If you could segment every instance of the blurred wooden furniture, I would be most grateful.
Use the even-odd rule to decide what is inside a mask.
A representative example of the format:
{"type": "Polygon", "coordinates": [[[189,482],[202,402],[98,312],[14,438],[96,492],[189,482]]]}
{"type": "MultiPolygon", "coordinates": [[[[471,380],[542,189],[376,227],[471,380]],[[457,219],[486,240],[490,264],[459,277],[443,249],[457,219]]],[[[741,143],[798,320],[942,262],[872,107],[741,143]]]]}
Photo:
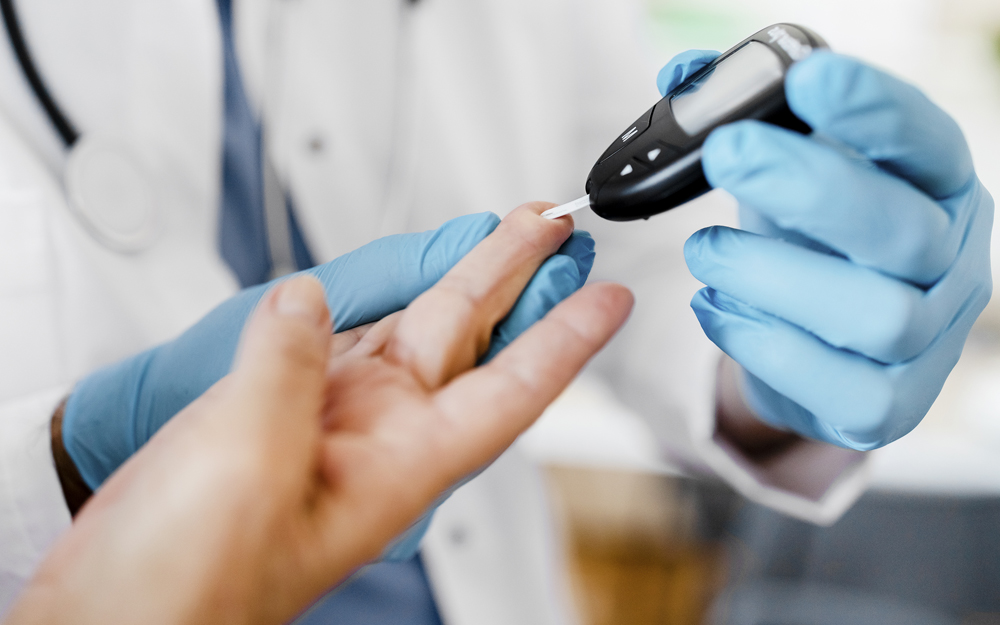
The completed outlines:
{"type": "MultiPolygon", "coordinates": [[[[705,518],[705,491],[692,481],[676,477],[616,471],[555,466],[547,469],[556,511],[565,537],[573,592],[583,625],[700,625],[711,601],[724,582],[724,560],[719,537],[705,527],[718,519],[705,518]]],[[[726,514],[725,506],[716,506],[708,515],[717,516],[726,514]]]]}

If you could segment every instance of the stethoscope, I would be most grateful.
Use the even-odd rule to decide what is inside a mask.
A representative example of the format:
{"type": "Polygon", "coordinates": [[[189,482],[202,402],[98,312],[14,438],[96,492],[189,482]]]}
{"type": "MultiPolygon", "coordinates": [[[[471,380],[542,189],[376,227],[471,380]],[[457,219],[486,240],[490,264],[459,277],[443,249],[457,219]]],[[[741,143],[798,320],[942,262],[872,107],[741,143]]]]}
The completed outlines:
{"type": "MultiPolygon", "coordinates": [[[[63,180],[70,209],[90,235],[107,248],[122,253],[139,253],[152,246],[162,230],[162,212],[151,177],[136,151],[124,141],[93,132],[81,134],[58,103],[42,77],[28,47],[12,0],[0,0],[0,6],[7,35],[20,68],[34,95],[68,152],[63,180]]],[[[265,127],[261,148],[265,221],[270,256],[275,277],[295,270],[294,254],[290,239],[285,189],[271,160],[265,127]]],[[[282,54],[269,54],[268,83],[275,85],[282,54]]],[[[278,15],[273,15],[269,22],[272,26],[279,23],[278,15]]],[[[404,0],[412,6],[419,0],[404,0]]],[[[264,101],[264,108],[269,109],[269,102],[264,101]]]]}
{"type": "Polygon", "coordinates": [[[68,151],[63,180],[70,209],[90,235],[107,248],[121,253],[132,254],[146,250],[156,241],[161,229],[160,209],[151,179],[136,152],[123,141],[93,133],[81,135],[54,97],[40,74],[28,47],[12,0],[0,0],[0,6],[6,31],[21,70],[37,100],[68,151]]]}

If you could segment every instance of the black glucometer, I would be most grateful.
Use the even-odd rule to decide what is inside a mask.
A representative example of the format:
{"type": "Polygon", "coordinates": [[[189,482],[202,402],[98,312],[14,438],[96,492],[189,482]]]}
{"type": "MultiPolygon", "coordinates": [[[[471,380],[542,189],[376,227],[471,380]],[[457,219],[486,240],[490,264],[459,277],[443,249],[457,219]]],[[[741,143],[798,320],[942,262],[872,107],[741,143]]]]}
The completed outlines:
{"type": "Polygon", "coordinates": [[[588,177],[586,188],[592,210],[602,218],[617,221],[635,220],[666,211],[701,195],[710,189],[701,166],[701,148],[705,139],[717,126],[743,119],[756,119],[807,134],[812,129],[791,112],[785,99],[784,78],[790,67],[811,54],[814,49],[828,47],[823,39],[808,29],[790,24],[777,24],[760,31],[726,52],[687,79],[626,129],[602,155],[588,177]]]}

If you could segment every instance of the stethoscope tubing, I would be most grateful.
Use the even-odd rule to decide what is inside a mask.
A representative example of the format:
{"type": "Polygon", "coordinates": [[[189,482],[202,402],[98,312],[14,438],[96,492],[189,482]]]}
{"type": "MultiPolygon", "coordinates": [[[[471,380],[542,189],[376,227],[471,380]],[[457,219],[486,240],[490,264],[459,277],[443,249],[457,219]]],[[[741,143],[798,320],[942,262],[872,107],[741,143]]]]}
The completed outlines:
{"type": "Polygon", "coordinates": [[[79,133],[62,110],[52,95],[40,74],[25,40],[14,5],[14,0],[0,0],[0,6],[6,31],[22,71],[32,90],[45,111],[51,122],[67,147],[72,147],[80,137],[79,133]]]}

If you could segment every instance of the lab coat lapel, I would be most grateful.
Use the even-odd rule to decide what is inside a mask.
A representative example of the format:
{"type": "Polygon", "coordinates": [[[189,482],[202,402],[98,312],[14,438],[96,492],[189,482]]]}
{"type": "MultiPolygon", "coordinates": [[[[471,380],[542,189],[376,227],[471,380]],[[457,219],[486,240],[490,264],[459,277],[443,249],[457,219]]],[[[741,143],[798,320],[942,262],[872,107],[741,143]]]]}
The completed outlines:
{"type": "Polygon", "coordinates": [[[317,261],[327,261],[378,237],[384,214],[394,133],[393,120],[396,100],[402,24],[409,6],[397,0],[343,1],[282,3],[265,0],[240,0],[235,6],[236,44],[250,98],[262,113],[273,161],[294,202],[298,218],[317,261]]]}

